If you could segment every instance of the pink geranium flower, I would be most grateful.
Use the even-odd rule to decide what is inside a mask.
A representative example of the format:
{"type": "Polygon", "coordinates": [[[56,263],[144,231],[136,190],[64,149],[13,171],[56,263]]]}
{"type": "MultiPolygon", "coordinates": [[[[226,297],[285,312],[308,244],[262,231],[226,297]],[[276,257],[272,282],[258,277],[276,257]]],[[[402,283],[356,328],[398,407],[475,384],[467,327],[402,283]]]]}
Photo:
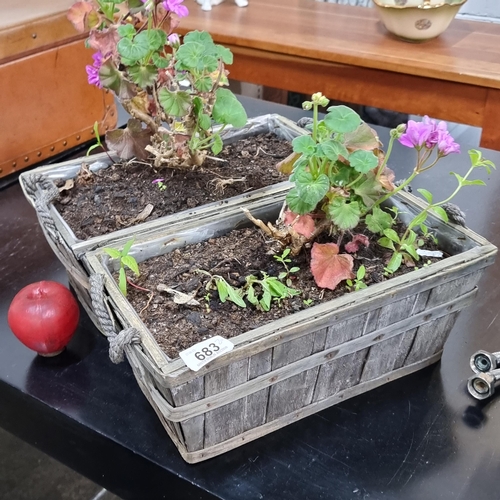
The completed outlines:
{"type": "Polygon", "coordinates": [[[88,83],[92,85],[96,85],[97,87],[102,88],[102,86],[99,77],[99,71],[102,65],[103,61],[103,57],[100,50],[92,55],[93,61],[94,61],[92,65],[87,65],[86,70],[88,77],[88,83]]]}
{"type": "Polygon", "coordinates": [[[409,119],[405,132],[399,137],[399,141],[402,145],[420,150],[424,145],[427,149],[431,150],[437,146],[439,156],[445,156],[451,153],[460,153],[460,147],[448,132],[446,123],[443,120],[438,123],[434,120],[429,118],[428,116],[424,116],[422,122],[416,122],[409,119]]]}
{"type": "Polygon", "coordinates": [[[186,6],[182,5],[183,0],[165,0],[161,3],[165,9],[174,13],[180,18],[185,17],[189,14],[189,12],[186,6]]]}

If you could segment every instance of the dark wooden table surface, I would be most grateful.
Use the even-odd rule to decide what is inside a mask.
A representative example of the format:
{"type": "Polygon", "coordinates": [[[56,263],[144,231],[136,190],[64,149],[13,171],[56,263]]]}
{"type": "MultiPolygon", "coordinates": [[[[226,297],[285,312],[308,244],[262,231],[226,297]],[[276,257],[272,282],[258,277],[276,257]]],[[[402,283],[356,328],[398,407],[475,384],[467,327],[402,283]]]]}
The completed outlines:
{"type": "Polygon", "coordinates": [[[500,131],[496,119],[500,111],[500,25],[496,24],[455,19],[442,35],[426,43],[406,43],[389,34],[381,22],[376,9],[306,0],[251,0],[247,8],[238,8],[229,0],[205,13],[194,0],[185,0],[191,15],[182,19],[179,28],[182,33],[193,30],[207,30],[216,41],[232,49],[235,63],[227,68],[232,79],[308,94],[319,91],[333,99],[413,114],[428,114],[438,118],[483,128],[481,143],[484,147],[500,149],[500,131]]]}
{"type": "MultiPolygon", "coordinates": [[[[40,231],[33,210],[24,199],[17,183],[0,191],[0,417],[0,426],[124,498],[142,500],[234,499],[299,500],[339,499],[402,500],[495,500],[500,498],[498,483],[500,464],[500,406],[498,397],[480,404],[467,395],[465,383],[470,374],[469,357],[476,349],[500,350],[500,262],[487,271],[481,282],[477,301],[462,313],[446,345],[441,363],[328,409],[214,459],[195,465],[185,464],[140,391],[127,364],[114,365],[108,360],[106,342],[83,313],[78,330],[66,352],[53,359],[40,358],[17,341],[8,328],[6,316],[10,301],[21,287],[44,278],[68,284],[63,268],[51,252],[40,231]]],[[[469,226],[498,245],[500,240],[500,172],[492,174],[487,187],[472,187],[456,200],[467,214],[469,226]]],[[[446,157],[438,167],[420,179],[414,187],[426,185],[439,198],[455,186],[450,169],[464,173],[468,164],[467,155],[446,157]]],[[[401,178],[412,168],[413,151],[397,146],[391,164],[401,178]]],[[[303,115],[300,110],[245,100],[253,116],[274,109],[293,118],[303,115]]],[[[500,152],[484,151],[485,155],[500,164],[500,152]]],[[[388,129],[377,128],[383,141],[387,143],[388,129]]],[[[463,151],[472,145],[462,142],[463,151]]]]}

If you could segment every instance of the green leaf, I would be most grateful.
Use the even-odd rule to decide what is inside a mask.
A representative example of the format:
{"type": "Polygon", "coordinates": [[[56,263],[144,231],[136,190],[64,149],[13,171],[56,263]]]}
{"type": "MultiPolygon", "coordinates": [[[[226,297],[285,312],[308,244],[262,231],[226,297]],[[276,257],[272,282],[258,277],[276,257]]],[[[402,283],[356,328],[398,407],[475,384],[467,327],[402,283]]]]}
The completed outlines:
{"type": "Polygon", "coordinates": [[[354,202],[348,203],[344,200],[334,199],[333,202],[328,205],[328,214],[332,220],[340,229],[345,230],[353,229],[359,223],[360,215],[361,214],[358,202],[354,202]]]}
{"type": "Polygon", "coordinates": [[[141,36],[143,32],[148,40],[149,49],[153,51],[157,51],[164,47],[167,41],[167,35],[163,30],[159,29],[152,29],[147,31],[141,32],[141,36]]]}
{"type": "Polygon", "coordinates": [[[205,55],[204,44],[194,41],[186,41],[187,35],[185,36],[183,45],[180,46],[176,53],[176,57],[178,62],[179,68],[177,69],[186,70],[203,70],[204,68],[203,59],[205,55]]]}
{"type": "Polygon", "coordinates": [[[401,265],[402,261],[402,254],[398,252],[395,252],[387,265],[387,269],[391,272],[393,273],[398,270],[401,265]]]}
{"type": "Polygon", "coordinates": [[[139,276],[140,274],[137,262],[135,258],[129,255],[128,255],[121,257],[121,261],[123,264],[125,266],[132,270],[136,276],[139,276]]]}
{"type": "Polygon", "coordinates": [[[410,222],[409,227],[412,228],[418,226],[422,224],[426,221],[427,217],[427,212],[422,212],[419,214],[410,222]]]}
{"type": "Polygon", "coordinates": [[[400,238],[396,231],[395,231],[392,229],[385,229],[383,232],[384,235],[392,241],[399,244],[400,242],[400,238]]]}
{"type": "Polygon", "coordinates": [[[413,245],[407,244],[403,244],[401,247],[401,249],[405,251],[410,255],[413,260],[418,261],[420,258],[416,251],[416,250],[413,245]]]}
{"type": "Polygon", "coordinates": [[[216,284],[219,296],[219,300],[223,303],[226,302],[227,299],[229,295],[228,288],[229,285],[222,279],[216,279],[216,284]]]}
{"type": "Polygon", "coordinates": [[[361,280],[365,277],[366,271],[366,269],[364,265],[361,265],[358,270],[356,276],[357,280],[361,280]]]}
{"type": "Polygon", "coordinates": [[[302,215],[312,212],[316,208],[317,203],[309,203],[303,200],[303,198],[301,197],[297,188],[292,188],[288,193],[286,197],[286,202],[291,211],[297,214],[302,215]]]}
{"type": "Polygon", "coordinates": [[[233,64],[233,55],[231,51],[227,48],[221,45],[216,45],[217,53],[218,57],[222,60],[224,64],[229,65],[233,64]]]}
{"type": "Polygon", "coordinates": [[[328,112],[324,119],[324,122],[330,131],[340,133],[344,133],[351,132],[357,129],[361,123],[361,119],[359,115],[351,109],[343,105],[335,106],[328,108],[328,112]]]}
{"type": "MultiPolygon", "coordinates": [[[[380,196],[383,189],[379,182],[376,179],[374,175],[366,177],[361,184],[353,186],[353,189],[356,195],[360,196],[367,207],[371,207],[380,196]]],[[[375,207],[374,212],[377,210],[383,214],[382,217],[386,216],[385,217],[385,221],[387,218],[392,221],[390,215],[382,211],[377,207],[375,207]]],[[[374,232],[382,232],[380,231],[371,231],[374,232]]]]}
{"type": "Polygon", "coordinates": [[[243,299],[235,289],[228,284],[227,284],[228,299],[234,303],[238,306],[244,308],[246,308],[246,304],[243,299]]]}
{"type": "Polygon", "coordinates": [[[449,218],[448,215],[444,209],[440,206],[433,206],[432,209],[444,222],[448,222],[449,218]]]}
{"type": "Polygon", "coordinates": [[[215,134],[213,137],[213,142],[211,146],[211,150],[212,152],[215,156],[219,154],[222,151],[223,147],[223,142],[219,134],[215,134]]]}
{"type": "Polygon", "coordinates": [[[300,197],[308,204],[315,205],[321,201],[329,190],[330,188],[330,183],[328,177],[324,174],[320,174],[315,180],[311,173],[306,171],[300,171],[295,177],[295,184],[300,194],[300,197]]]}
{"type": "Polygon", "coordinates": [[[200,78],[199,78],[195,81],[194,86],[201,92],[210,92],[212,89],[213,83],[212,78],[208,77],[209,76],[205,76],[200,78]]]}
{"type": "Polygon", "coordinates": [[[486,185],[484,181],[480,180],[474,180],[470,181],[465,179],[461,176],[455,172],[451,172],[457,179],[460,185],[463,186],[477,185],[484,186],[486,185]]]}
{"type": "Polygon", "coordinates": [[[421,188],[416,190],[426,199],[426,201],[430,204],[434,203],[433,202],[433,196],[428,190],[421,188]]]}
{"type": "Polygon", "coordinates": [[[316,149],[316,144],[309,134],[296,137],[292,141],[293,152],[309,155],[309,156],[315,153],[316,149]]]}
{"type": "Polygon", "coordinates": [[[133,82],[143,88],[150,86],[155,82],[157,75],[157,68],[153,65],[146,65],[148,66],[140,65],[133,65],[135,66],[130,66],[128,70],[133,82]]]}
{"type": "Polygon", "coordinates": [[[262,299],[259,302],[259,303],[264,311],[269,311],[271,303],[272,297],[271,293],[267,290],[263,293],[262,299]]]}
{"type": "Polygon", "coordinates": [[[341,156],[348,160],[349,156],[349,153],[345,146],[338,141],[328,140],[328,141],[321,142],[319,146],[324,155],[330,160],[334,162],[338,160],[339,156],[341,156]]]}
{"type": "Polygon", "coordinates": [[[184,116],[188,114],[191,106],[191,98],[189,94],[185,91],[181,91],[171,92],[165,88],[163,88],[159,91],[158,96],[160,103],[168,115],[180,117],[184,116]]]}
{"type": "Polygon", "coordinates": [[[210,129],[211,125],[211,120],[209,115],[201,113],[203,114],[199,115],[198,116],[198,124],[202,130],[206,130],[210,129]]]}
{"type": "Polygon", "coordinates": [[[255,291],[252,285],[250,285],[247,290],[246,296],[248,301],[249,302],[253,305],[257,306],[259,302],[255,294],[255,291]]]}
{"type": "Polygon", "coordinates": [[[395,249],[394,242],[390,240],[390,239],[386,237],[383,237],[378,240],[378,244],[384,248],[386,248],[390,249],[394,251],[395,249]]]}
{"type": "Polygon", "coordinates": [[[104,251],[110,256],[114,259],[120,259],[122,255],[121,252],[113,248],[103,248],[104,251]]]}
{"type": "Polygon", "coordinates": [[[245,110],[241,104],[230,90],[221,88],[216,90],[216,100],[212,112],[212,116],[215,121],[220,124],[229,124],[235,127],[243,127],[247,121],[247,115],[245,110]]]}
{"type": "Polygon", "coordinates": [[[169,59],[161,56],[157,53],[153,53],[152,58],[154,65],[158,68],[167,68],[169,64],[169,59]]]}
{"type": "Polygon", "coordinates": [[[184,44],[192,42],[197,42],[203,45],[208,45],[213,44],[213,40],[211,36],[208,32],[195,30],[196,31],[189,32],[184,36],[183,40],[184,44]]]}
{"type": "Polygon", "coordinates": [[[127,38],[123,38],[118,42],[117,47],[119,54],[130,61],[137,62],[144,58],[148,55],[150,51],[146,32],[141,32],[132,39],[127,38]]]}
{"type": "Polygon", "coordinates": [[[134,238],[132,238],[132,239],[126,242],[122,250],[121,255],[122,256],[127,256],[134,242],[134,238]]]}
{"type": "Polygon", "coordinates": [[[287,286],[282,283],[275,278],[269,278],[266,280],[268,287],[268,288],[272,296],[279,298],[283,298],[287,296],[286,289],[287,291],[287,286]]]}
{"type": "Polygon", "coordinates": [[[125,297],[127,294],[127,282],[125,270],[122,266],[119,271],[119,278],[118,285],[120,290],[125,297]]]}
{"type": "Polygon", "coordinates": [[[350,154],[349,159],[350,164],[357,172],[366,174],[367,173],[378,165],[378,159],[372,152],[363,150],[357,150],[350,154]]]}
{"type": "Polygon", "coordinates": [[[119,33],[120,38],[125,38],[132,39],[136,33],[136,31],[133,25],[129,24],[124,24],[126,25],[120,25],[117,29],[118,35],[119,33]]]}
{"type": "Polygon", "coordinates": [[[116,68],[111,60],[107,60],[101,67],[99,70],[99,79],[102,86],[115,92],[120,99],[129,99],[134,97],[133,85],[125,79],[123,73],[116,68]]]}

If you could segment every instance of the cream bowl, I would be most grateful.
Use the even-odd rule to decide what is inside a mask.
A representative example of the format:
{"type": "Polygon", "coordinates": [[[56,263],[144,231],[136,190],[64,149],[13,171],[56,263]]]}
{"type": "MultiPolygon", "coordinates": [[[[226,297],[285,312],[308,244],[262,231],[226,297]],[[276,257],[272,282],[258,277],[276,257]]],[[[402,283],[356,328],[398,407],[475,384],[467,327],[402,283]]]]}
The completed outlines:
{"type": "Polygon", "coordinates": [[[388,31],[405,40],[415,42],[419,42],[435,38],[445,31],[458,12],[460,8],[467,0],[373,0],[375,6],[378,11],[382,21],[388,31]]]}

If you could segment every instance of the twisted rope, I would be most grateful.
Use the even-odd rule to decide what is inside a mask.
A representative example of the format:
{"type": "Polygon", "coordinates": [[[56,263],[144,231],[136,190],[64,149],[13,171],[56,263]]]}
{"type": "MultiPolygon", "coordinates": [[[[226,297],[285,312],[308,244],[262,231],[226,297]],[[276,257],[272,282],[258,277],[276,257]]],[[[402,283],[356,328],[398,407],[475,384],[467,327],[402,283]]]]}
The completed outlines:
{"type": "Polygon", "coordinates": [[[112,362],[117,364],[123,361],[126,347],[140,342],[140,333],[134,328],[128,328],[116,333],[112,319],[105,304],[104,289],[104,276],[101,274],[94,274],[90,276],[90,294],[94,311],[99,320],[103,331],[109,342],[109,356],[112,362]]]}
{"type": "Polygon", "coordinates": [[[59,242],[60,240],[56,226],[49,210],[49,205],[53,200],[59,196],[59,191],[52,181],[51,181],[42,174],[39,173],[35,174],[31,174],[25,177],[25,191],[32,200],[42,225],[54,240],[59,242]]]}

